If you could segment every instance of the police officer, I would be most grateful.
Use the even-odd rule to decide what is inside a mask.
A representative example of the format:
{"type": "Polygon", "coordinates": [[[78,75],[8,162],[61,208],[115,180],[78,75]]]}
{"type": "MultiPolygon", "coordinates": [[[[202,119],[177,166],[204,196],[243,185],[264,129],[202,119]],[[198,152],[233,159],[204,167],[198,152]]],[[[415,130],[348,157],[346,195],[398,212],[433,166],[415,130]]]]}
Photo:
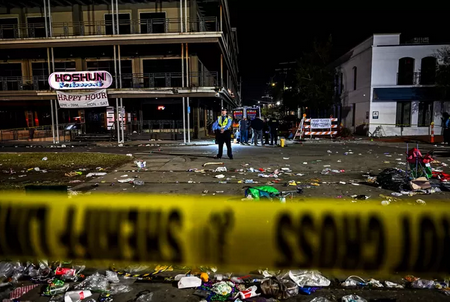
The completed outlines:
{"type": "Polygon", "coordinates": [[[272,117],[269,120],[270,141],[270,145],[277,145],[278,131],[279,124],[277,119],[276,119],[272,117]]]}
{"type": "Polygon", "coordinates": [[[228,157],[231,159],[233,159],[231,144],[231,132],[232,118],[229,116],[227,116],[227,109],[222,109],[221,113],[222,115],[217,118],[213,125],[213,130],[216,134],[216,140],[218,144],[218,153],[216,157],[218,159],[222,158],[223,151],[223,147],[224,143],[226,144],[228,157]]]}

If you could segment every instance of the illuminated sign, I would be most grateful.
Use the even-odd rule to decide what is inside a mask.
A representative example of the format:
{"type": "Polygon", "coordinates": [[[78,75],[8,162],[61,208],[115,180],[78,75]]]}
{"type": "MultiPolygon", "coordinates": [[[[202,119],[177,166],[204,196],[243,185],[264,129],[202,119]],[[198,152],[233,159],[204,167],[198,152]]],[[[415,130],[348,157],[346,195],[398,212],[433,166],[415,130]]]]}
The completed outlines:
{"type": "Polygon", "coordinates": [[[105,89],[109,87],[112,83],[113,79],[110,73],[106,71],[80,71],[76,72],[55,72],[50,75],[48,79],[48,82],[51,88],[58,90],[65,89],[105,89]]]}
{"type": "Polygon", "coordinates": [[[165,110],[165,106],[159,106],[158,105],[157,110],[165,110]]]}

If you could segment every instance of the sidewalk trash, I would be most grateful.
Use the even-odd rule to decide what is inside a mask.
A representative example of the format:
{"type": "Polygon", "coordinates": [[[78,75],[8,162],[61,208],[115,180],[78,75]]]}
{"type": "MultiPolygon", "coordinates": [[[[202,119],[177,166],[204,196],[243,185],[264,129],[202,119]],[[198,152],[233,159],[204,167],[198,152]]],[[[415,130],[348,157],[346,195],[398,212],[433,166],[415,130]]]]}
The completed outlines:
{"type": "Polygon", "coordinates": [[[376,280],[372,278],[373,279],[371,279],[366,283],[368,287],[369,286],[370,286],[374,288],[382,288],[385,286],[377,280],[376,280]]]}
{"type": "Polygon", "coordinates": [[[299,292],[301,292],[301,293],[309,295],[319,289],[321,288],[317,287],[299,287],[299,292]]]}
{"type": "Polygon", "coordinates": [[[299,289],[297,285],[285,274],[284,276],[273,277],[264,279],[260,285],[261,290],[264,295],[271,296],[279,300],[285,300],[291,297],[298,295],[299,289]]]}
{"type": "Polygon", "coordinates": [[[212,291],[216,293],[217,294],[224,296],[229,295],[232,291],[232,286],[226,282],[222,281],[223,282],[220,282],[213,284],[212,289],[212,291]]]}
{"type": "Polygon", "coordinates": [[[135,299],[134,302],[152,302],[153,292],[148,291],[150,290],[147,290],[140,292],[135,299]]]}
{"type": "Polygon", "coordinates": [[[330,280],[329,280],[325,277],[318,271],[306,271],[300,270],[292,271],[293,270],[289,271],[289,277],[300,287],[312,286],[313,287],[326,287],[330,285],[330,280]]]}
{"type": "Polygon", "coordinates": [[[30,291],[39,286],[38,284],[34,284],[32,285],[25,286],[23,287],[19,287],[15,289],[10,293],[8,302],[9,301],[10,302],[14,300],[18,299],[30,291]]]}
{"type": "Polygon", "coordinates": [[[366,285],[366,281],[360,277],[353,275],[351,276],[350,276],[344,281],[341,284],[342,287],[355,287],[360,286],[358,287],[364,286],[366,285]]]}
{"type": "Polygon", "coordinates": [[[219,179],[221,179],[225,178],[225,175],[222,174],[214,176],[219,179]]]}
{"type": "Polygon", "coordinates": [[[42,161],[47,161],[49,159],[46,157],[44,157],[43,156],[42,161]]]}
{"type": "Polygon", "coordinates": [[[90,290],[80,290],[78,291],[74,291],[66,292],[64,299],[65,302],[78,302],[91,296],[92,294],[90,290]]]}
{"type": "Polygon", "coordinates": [[[200,279],[205,283],[209,281],[209,275],[206,273],[204,272],[200,274],[200,279]]]}
{"type": "Polygon", "coordinates": [[[218,167],[213,171],[216,172],[227,172],[227,168],[225,167],[218,167]]]}
{"type": "Polygon", "coordinates": [[[427,178],[425,177],[420,177],[410,181],[410,185],[412,190],[418,190],[422,189],[422,190],[431,188],[431,186],[427,178]]]}
{"type": "Polygon", "coordinates": [[[431,289],[435,288],[435,283],[433,280],[429,280],[419,279],[411,283],[411,287],[413,288],[420,289],[431,289]]]}
{"type": "Polygon", "coordinates": [[[125,178],[127,179],[116,180],[120,183],[127,183],[131,182],[135,180],[135,178],[125,178]]]}
{"type": "Polygon", "coordinates": [[[138,161],[134,161],[134,162],[137,166],[137,167],[141,169],[146,168],[146,161],[140,160],[138,161]]]}
{"type": "Polygon", "coordinates": [[[324,168],[321,172],[322,175],[326,175],[330,173],[331,173],[331,169],[329,168],[324,168]]]}
{"type": "Polygon", "coordinates": [[[96,292],[106,292],[108,291],[109,283],[106,277],[107,276],[102,275],[97,272],[92,275],[86,278],[85,280],[74,287],[77,290],[88,290],[96,292]]]}
{"type": "Polygon", "coordinates": [[[224,165],[224,163],[222,162],[206,162],[208,163],[204,163],[203,166],[204,167],[210,165],[224,165]]]}
{"type": "Polygon", "coordinates": [[[69,284],[65,284],[64,281],[56,279],[54,279],[46,288],[44,292],[43,293],[44,296],[53,296],[58,294],[62,294],[69,290],[70,285],[69,284]]]}
{"type": "Polygon", "coordinates": [[[103,176],[107,174],[106,172],[99,172],[95,173],[90,173],[85,176],[88,178],[94,176],[103,176]]]}
{"type": "Polygon", "coordinates": [[[129,292],[133,290],[133,288],[129,285],[118,283],[114,283],[110,285],[109,291],[111,295],[116,295],[121,293],[125,293],[129,292]]]}
{"type": "Polygon", "coordinates": [[[144,181],[140,180],[133,180],[133,185],[138,186],[142,186],[146,183],[144,181]]]}
{"type": "Polygon", "coordinates": [[[397,197],[399,197],[403,195],[403,194],[396,192],[392,192],[391,195],[397,197]]]}
{"type": "Polygon", "coordinates": [[[258,287],[254,285],[245,290],[239,292],[239,297],[240,295],[241,300],[243,300],[255,297],[261,295],[260,293],[256,293],[258,287]]]}
{"type": "Polygon", "coordinates": [[[309,302],[330,302],[327,298],[323,297],[316,297],[309,302]]]}
{"type": "Polygon", "coordinates": [[[200,278],[191,276],[189,277],[186,276],[186,277],[181,278],[178,283],[178,287],[179,289],[190,288],[194,288],[198,287],[202,285],[202,281],[200,278]]]}
{"type": "Polygon", "coordinates": [[[126,156],[130,157],[134,157],[133,156],[132,154],[126,154],[126,156]]]}
{"type": "MultiPolygon", "coordinates": [[[[249,197],[250,196],[255,200],[259,200],[262,198],[266,198],[271,200],[274,198],[278,197],[280,193],[277,189],[271,186],[264,186],[248,187],[244,187],[245,189],[245,197],[249,197]]],[[[247,179],[246,182],[247,184],[247,179]]]]}
{"type": "Polygon", "coordinates": [[[402,170],[394,168],[387,168],[382,171],[377,177],[377,182],[382,188],[398,192],[402,190],[408,189],[408,184],[406,180],[406,173],[402,170]]]}
{"type": "Polygon", "coordinates": [[[386,287],[389,288],[396,288],[403,289],[404,287],[404,286],[393,282],[387,281],[384,282],[386,287]]]}
{"type": "Polygon", "coordinates": [[[119,176],[122,178],[127,177],[129,176],[126,174],[124,175],[119,176]]]}
{"type": "Polygon", "coordinates": [[[107,270],[106,273],[106,278],[109,282],[114,283],[119,283],[120,281],[118,277],[118,274],[117,273],[113,271],[107,270]]]}
{"type": "Polygon", "coordinates": [[[368,301],[358,295],[352,294],[344,296],[341,298],[342,302],[366,302],[368,301]]]}
{"type": "Polygon", "coordinates": [[[417,199],[416,202],[417,204],[422,205],[426,205],[426,202],[425,201],[421,199],[417,199]]]}
{"type": "Polygon", "coordinates": [[[370,196],[362,195],[351,195],[352,198],[359,200],[366,200],[370,198],[370,196]]]}

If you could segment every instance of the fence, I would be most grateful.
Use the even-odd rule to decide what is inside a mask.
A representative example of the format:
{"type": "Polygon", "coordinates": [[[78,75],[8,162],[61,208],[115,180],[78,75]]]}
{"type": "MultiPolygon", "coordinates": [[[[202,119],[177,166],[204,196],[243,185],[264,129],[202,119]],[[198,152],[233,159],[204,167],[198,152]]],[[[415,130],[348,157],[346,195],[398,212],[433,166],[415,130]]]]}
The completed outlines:
{"type": "Polygon", "coordinates": [[[338,118],[319,118],[315,119],[307,119],[303,120],[302,137],[309,136],[311,139],[313,135],[314,136],[330,136],[331,138],[339,135],[339,131],[338,118]]]}
{"type": "MultiPolygon", "coordinates": [[[[119,35],[132,34],[176,33],[183,32],[181,28],[181,18],[154,18],[150,19],[142,18],[140,19],[119,20],[119,35]]],[[[113,29],[111,20],[99,20],[97,21],[69,22],[52,22],[51,27],[52,28],[51,37],[68,37],[98,35],[113,35],[113,29]]],[[[46,38],[45,23],[28,23],[26,24],[4,24],[0,25],[0,39],[35,38],[46,38]]],[[[216,16],[208,17],[192,19],[189,18],[187,32],[208,32],[219,31],[219,23],[216,16]]]]}
{"type": "MultiPolygon", "coordinates": [[[[0,130],[0,141],[25,141],[30,139],[30,128],[17,128],[15,129],[6,129],[0,130]]],[[[51,127],[52,126],[45,126],[33,127],[34,130],[33,135],[33,141],[52,141],[53,137],[51,127]]],[[[60,142],[66,142],[71,141],[72,134],[70,130],[65,130],[66,124],[59,124],[59,128],[60,142]]]]}

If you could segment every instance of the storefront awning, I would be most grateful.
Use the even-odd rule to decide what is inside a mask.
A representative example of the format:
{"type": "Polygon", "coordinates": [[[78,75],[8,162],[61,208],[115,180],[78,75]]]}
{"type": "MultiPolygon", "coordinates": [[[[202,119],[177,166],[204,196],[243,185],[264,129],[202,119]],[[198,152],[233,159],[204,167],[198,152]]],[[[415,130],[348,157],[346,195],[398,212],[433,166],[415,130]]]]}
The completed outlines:
{"type": "Polygon", "coordinates": [[[407,100],[414,101],[412,100],[421,101],[432,100],[436,100],[436,88],[432,87],[411,87],[409,88],[375,88],[373,98],[374,101],[392,101],[407,100]]]}

